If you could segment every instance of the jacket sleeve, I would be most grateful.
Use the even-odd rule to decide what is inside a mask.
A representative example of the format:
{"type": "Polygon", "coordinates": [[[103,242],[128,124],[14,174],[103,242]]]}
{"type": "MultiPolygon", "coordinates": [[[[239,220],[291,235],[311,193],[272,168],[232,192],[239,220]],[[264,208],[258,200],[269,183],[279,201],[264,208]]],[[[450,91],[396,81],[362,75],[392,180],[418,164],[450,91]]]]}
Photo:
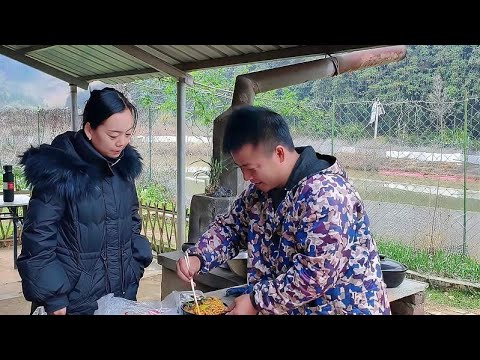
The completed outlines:
{"type": "Polygon", "coordinates": [[[189,248],[186,253],[190,255],[196,255],[200,257],[202,265],[200,271],[202,273],[206,273],[222,264],[228,260],[238,255],[241,243],[246,244],[247,225],[246,214],[246,200],[245,192],[249,189],[246,189],[234,202],[226,214],[217,216],[206,231],[200,238],[194,247],[189,248]]]}
{"type": "Polygon", "coordinates": [[[336,284],[341,270],[346,264],[347,260],[342,253],[346,245],[346,235],[342,234],[348,223],[348,215],[345,211],[343,195],[338,192],[335,187],[324,187],[314,194],[311,187],[307,186],[301,193],[296,203],[300,205],[297,212],[292,217],[294,224],[296,244],[298,251],[293,257],[293,265],[284,273],[274,279],[261,281],[253,287],[252,301],[257,309],[266,314],[284,314],[290,309],[296,308],[306,304],[319,297],[336,284]]]}
{"type": "Polygon", "coordinates": [[[134,197],[132,208],[132,252],[134,260],[139,263],[140,267],[140,278],[143,274],[144,268],[150,265],[153,259],[152,250],[151,245],[148,239],[144,236],[140,234],[142,227],[142,219],[139,213],[139,204],[137,195],[135,189],[133,189],[134,197]]]}
{"type": "Polygon", "coordinates": [[[63,266],[57,258],[56,253],[58,226],[64,212],[65,202],[57,196],[48,191],[42,192],[34,189],[25,218],[24,227],[22,235],[22,250],[17,262],[18,270],[22,280],[23,292],[26,300],[42,304],[48,313],[66,307],[69,303],[67,295],[71,288],[71,285],[63,266]]]}

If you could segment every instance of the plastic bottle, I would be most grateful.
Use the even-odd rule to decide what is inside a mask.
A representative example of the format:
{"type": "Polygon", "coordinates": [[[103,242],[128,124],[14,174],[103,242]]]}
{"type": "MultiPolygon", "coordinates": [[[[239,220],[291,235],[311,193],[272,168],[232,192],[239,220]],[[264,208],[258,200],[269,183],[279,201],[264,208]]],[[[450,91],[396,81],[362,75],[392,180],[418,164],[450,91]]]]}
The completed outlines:
{"type": "Polygon", "coordinates": [[[4,165],[3,168],[4,168],[3,181],[3,201],[6,202],[13,202],[14,200],[14,175],[12,171],[12,165],[4,165]]]}

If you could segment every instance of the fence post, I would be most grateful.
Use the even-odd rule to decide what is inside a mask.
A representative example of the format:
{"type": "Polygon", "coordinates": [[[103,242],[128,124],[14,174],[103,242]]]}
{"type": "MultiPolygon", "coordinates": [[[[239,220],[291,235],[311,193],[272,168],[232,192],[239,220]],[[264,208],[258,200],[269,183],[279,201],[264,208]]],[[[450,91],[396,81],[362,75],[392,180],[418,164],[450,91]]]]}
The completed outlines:
{"type": "Polygon", "coordinates": [[[334,137],[335,119],[335,98],[334,96],[332,104],[331,125],[331,154],[333,157],[334,151],[334,137]]]}
{"type": "Polygon", "coordinates": [[[464,168],[463,201],[463,242],[462,253],[465,257],[467,254],[467,169],[468,147],[468,122],[467,109],[468,103],[467,92],[465,89],[464,114],[464,144],[463,148],[464,168]]]}
{"type": "Polygon", "coordinates": [[[152,123],[151,106],[149,106],[148,109],[149,130],[149,185],[151,184],[152,178],[152,123]]]}
{"type": "Polygon", "coordinates": [[[374,131],[374,137],[372,138],[376,139],[377,138],[378,128],[378,121],[379,113],[378,115],[379,108],[378,110],[378,105],[375,105],[375,114],[374,131]]]}
{"type": "Polygon", "coordinates": [[[40,111],[42,110],[38,109],[37,112],[37,133],[38,145],[42,144],[41,143],[40,138],[40,111]]]}

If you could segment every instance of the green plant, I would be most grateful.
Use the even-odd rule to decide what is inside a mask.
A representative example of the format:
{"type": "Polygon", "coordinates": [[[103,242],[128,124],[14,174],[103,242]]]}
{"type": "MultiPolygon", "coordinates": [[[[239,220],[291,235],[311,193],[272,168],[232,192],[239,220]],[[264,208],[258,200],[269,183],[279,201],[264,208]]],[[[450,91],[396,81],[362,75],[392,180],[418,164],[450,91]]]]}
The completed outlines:
{"type": "MultiPolygon", "coordinates": [[[[460,148],[462,147],[465,141],[465,134],[463,129],[450,129],[446,128],[441,130],[433,135],[433,143],[440,144],[444,146],[450,146],[460,148]]],[[[470,138],[470,136],[467,137],[470,138]]]]}
{"type": "Polygon", "coordinates": [[[151,203],[159,205],[168,203],[170,201],[167,197],[167,192],[166,188],[162,185],[158,184],[150,184],[143,187],[138,187],[138,194],[139,200],[143,203],[151,203]]]}
{"type": "Polygon", "coordinates": [[[436,304],[444,305],[452,307],[459,307],[463,309],[474,310],[480,309],[480,293],[472,290],[468,291],[458,290],[451,290],[445,291],[429,287],[427,290],[427,296],[428,300],[436,304]]]}
{"type": "Polygon", "coordinates": [[[480,263],[472,258],[458,254],[449,253],[443,250],[420,249],[391,240],[382,240],[377,238],[379,252],[390,258],[394,259],[406,265],[409,269],[423,274],[427,274],[454,279],[458,279],[475,282],[480,282],[480,263]]]}
{"type": "Polygon", "coordinates": [[[338,126],[338,136],[347,140],[352,141],[357,141],[369,137],[366,127],[362,124],[353,122],[354,123],[346,123],[338,126]]]}
{"type": "Polygon", "coordinates": [[[192,163],[193,164],[198,162],[202,162],[208,165],[208,170],[201,169],[196,171],[193,175],[196,178],[201,175],[207,176],[209,180],[205,188],[205,194],[210,196],[215,194],[215,192],[219,189],[220,185],[220,177],[223,171],[227,171],[228,169],[226,165],[226,161],[223,159],[217,159],[212,157],[210,162],[203,160],[199,160],[192,163]]]}
{"type": "Polygon", "coordinates": [[[14,166],[13,168],[13,172],[15,179],[15,189],[16,191],[25,190],[29,190],[29,187],[26,180],[23,170],[20,166],[14,166]]]}

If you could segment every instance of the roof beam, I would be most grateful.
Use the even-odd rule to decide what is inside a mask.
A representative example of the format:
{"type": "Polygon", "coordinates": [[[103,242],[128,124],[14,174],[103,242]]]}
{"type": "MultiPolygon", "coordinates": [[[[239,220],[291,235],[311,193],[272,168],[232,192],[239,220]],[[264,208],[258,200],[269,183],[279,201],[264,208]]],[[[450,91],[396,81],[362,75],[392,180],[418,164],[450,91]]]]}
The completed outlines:
{"type": "Polygon", "coordinates": [[[218,67],[241,64],[244,63],[256,62],[304,56],[313,55],[334,54],[340,52],[369,47],[369,45],[307,45],[305,46],[298,46],[290,48],[284,48],[261,53],[256,53],[232,56],[225,58],[212,59],[208,60],[192,62],[188,62],[178,65],[178,68],[185,71],[189,71],[209,68],[218,67]]]}
{"type": "Polygon", "coordinates": [[[88,82],[71,75],[34,59],[18,53],[4,46],[0,46],[0,54],[1,54],[27,65],[43,72],[66,82],[77,86],[84,89],[88,89],[88,82]]]}
{"type": "Polygon", "coordinates": [[[50,48],[57,45],[32,45],[27,47],[19,49],[16,51],[22,54],[26,54],[28,53],[37,51],[50,48]]]}
{"type": "Polygon", "coordinates": [[[90,82],[90,81],[97,80],[112,78],[115,78],[131,76],[148,74],[152,73],[156,73],[160,72],[156,69],[152,68],[149,68],[145,69],[138,69],[130,70],[115,72],[100,74],[85,76],[79,78],[79,79],[90,82]]]}
{"type": "Polygon", "coordinates": [[[113,45],[117,48],[122,51],[147,64],[157,70],[179,79],[183,79],[187,85],[193,85],[193,79],[190,75],[183,71],[173,66],[149,53],[133,45],[113,45]]]}

